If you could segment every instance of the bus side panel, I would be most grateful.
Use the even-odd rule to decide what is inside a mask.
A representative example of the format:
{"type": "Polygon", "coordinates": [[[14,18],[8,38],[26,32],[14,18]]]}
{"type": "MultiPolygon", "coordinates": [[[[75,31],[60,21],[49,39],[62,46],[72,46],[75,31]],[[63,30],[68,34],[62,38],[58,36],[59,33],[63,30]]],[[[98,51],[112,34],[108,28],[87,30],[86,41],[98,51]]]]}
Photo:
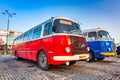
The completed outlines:
{"type": "Polygon", "coordinates": [[[19,49],[18,47],[17,53],[19,57],[27,59],[26,58],[26,43],[22,43],[20,44],[19,45],[19,49]]]}
{"type": "Polygon", "coordinates": [[[94,52],[96,58],[104,58],[107,57],[100,54],[102,52],[113,52],[112,47],[112,45],[115,43],[111,41],[95,41],[93,42],[88,42],[90,49],[92,49],[94,52]]]}
{"type": "Polygon", "coordinates": [[[53,38],[52,37],[48,37],[48,38],[39,39],[31,42],[29,45],[30,46],[29,49],[31,50],[31,54],[30,52],[27,53],[27,57],[30,58],[31,56],[32,59],[30,60],[37,61],[37,57],[38,55],[40,50],[43,50],[46,54],[48,59],[48,63],[51,64],[50,54],[53,53],[53,38]]]}
{"type": "Polygon", "coordinates": [[[12,48],[12,55],[16,56],[16,55],[15,51],[18,50],[19,46],[18,48],[18,45],[13,45],[12,48]]]}
{"type": "Polygon", "coordinates": [[[51,63],[52,59],[50,57],[52,56],[50,55],[54,53],[53,42],[53,37],[48,37],[46,38],[45,38],[42,40],[43,44],[43,48],[47,56],[48,60],[48,64],[53,64],[51,63]]]}
{"type": "Polygon", "coordinates": [[[87,43],[89,44],[88,45],[90,49],[91,50],[92,50],[94,55],[96,56],[94,57],[100,57],[100,45],[98,41],[91,41],[87,43]]]}
{"type": "Polygon", "coordinates": [[[32,55],[33,57],[34,51],[32,50],[33,48],[33,42],[31,41],[29,42],[27,42],[26,49],[26,58],[30,60],[32,60],[32,55]]]}
{"type": "Polygon", "coordinates": [[[19,50],[20,49],[20,45],[18,44],[14,45],[13,44],[12,50],[12,54],[15,56],[21,57],[19,50]]]}
{"type": "Polygon", "coordinates": [[[39,40],[36,40],[28,42],[27,49],[27,59],[35,61],[37,60],[35,56],[37,55],[37,51],[39,50],[40,43],[39,45],[39,40]]]}

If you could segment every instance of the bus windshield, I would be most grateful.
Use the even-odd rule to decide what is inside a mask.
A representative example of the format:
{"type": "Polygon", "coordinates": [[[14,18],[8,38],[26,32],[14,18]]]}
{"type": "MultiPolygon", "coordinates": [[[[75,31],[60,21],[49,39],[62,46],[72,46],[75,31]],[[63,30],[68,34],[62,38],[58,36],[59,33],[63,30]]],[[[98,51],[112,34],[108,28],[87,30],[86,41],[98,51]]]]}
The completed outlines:
{"type": "Polygon", "coordinates": [[[100,39],[107,40],[111,40],[111,38],[108,32],[106,31],[98,31],[98,38],[100,39]]]}
{"type": "Polygon", "coordinates": [[[54,21],[53,27],[53,31],[56,33],[64,33],[75,34],[82,35],[81,28],[80,30],[80,25],[74,22],[67,20],[62,19],[58,19],[54,21]]]}

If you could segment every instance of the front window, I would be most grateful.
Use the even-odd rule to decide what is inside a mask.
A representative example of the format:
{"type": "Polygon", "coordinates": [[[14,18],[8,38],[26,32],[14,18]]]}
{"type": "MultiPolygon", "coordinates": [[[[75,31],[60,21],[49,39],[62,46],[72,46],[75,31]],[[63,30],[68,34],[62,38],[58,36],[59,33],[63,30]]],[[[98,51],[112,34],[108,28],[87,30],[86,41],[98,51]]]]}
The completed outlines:
{"type": "Polygon", "coordinates": [[[88,35],[88,40],[92,41],[97,39],[97,33],[95,32],[89,32],[88,35]]]}
{"type": "Polygon", "coordinates": [[[104,31],[98,31],[98,38],[104,40],[111,40],[111,38],[108,32],[104,31]]]}
{"type": "Polygon", "coordinates": [[[62,19],[58,19],[54,21],[53,30],[55,33],[63,33],[76,34],[82,35],[82,33],[80,29],[80,25],[74,22],[67,20],[62,19]]]}

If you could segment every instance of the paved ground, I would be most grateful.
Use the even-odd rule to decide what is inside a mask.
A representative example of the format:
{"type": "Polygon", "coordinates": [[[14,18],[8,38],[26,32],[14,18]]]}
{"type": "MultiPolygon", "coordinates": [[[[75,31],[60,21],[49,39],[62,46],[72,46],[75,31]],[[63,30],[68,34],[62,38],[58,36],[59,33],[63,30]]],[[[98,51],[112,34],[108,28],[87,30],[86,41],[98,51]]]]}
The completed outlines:
{"type": "Polygon", "coordinates": [[[14,57],[8,56],[2,56],[0,59],[0,80],[120,80],[120,58],[112,58],[106,59],[102,61],[97,61],[90,63],[83,61],[78,61],[75,65],[69,66],[61,65],[63,66],[52,66],[48,71],[44,71],[37,67],[36,63],[31,61],[24,60],[18,61],[16,61],[14,57]]]}

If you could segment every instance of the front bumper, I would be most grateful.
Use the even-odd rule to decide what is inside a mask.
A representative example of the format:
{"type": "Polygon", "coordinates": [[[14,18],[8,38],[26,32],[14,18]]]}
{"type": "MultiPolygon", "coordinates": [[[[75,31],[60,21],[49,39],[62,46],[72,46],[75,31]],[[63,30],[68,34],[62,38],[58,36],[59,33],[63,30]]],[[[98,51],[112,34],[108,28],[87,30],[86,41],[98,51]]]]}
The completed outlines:
{"type": "Polygon", "coordinates": [[[55,56],[52,58],[56,61],[67,61],[80,60],[84,60],[88,58],[90,56],[87,54],[79,54],[81,55],[68,56],[55,56]]]}
{"type": "Polygon", "coordinates": [[[101,52],[100,54],[104,56],[117,56],[117,53],[115,52],[101,52]]]}

